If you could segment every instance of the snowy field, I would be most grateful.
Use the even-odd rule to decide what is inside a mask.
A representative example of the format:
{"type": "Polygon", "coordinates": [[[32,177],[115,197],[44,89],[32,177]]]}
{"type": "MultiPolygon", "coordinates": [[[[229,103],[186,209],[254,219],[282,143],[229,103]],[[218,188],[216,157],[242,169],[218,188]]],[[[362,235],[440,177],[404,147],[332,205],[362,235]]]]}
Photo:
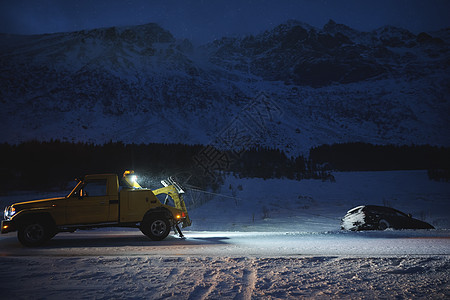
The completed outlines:
{"type": "MultiPolygon", "coordinates": [[[[160,242],[150,241],[137,230],[125,229],[95,230],[59,234],[44,247],[33,249],[24,248],[18,243],[15,233],[0,236],[0,290],[3,299],[202,299],[258,299],[345,298],[450,299],[450,183],[429,181],[425,171],[335,173],[336,182],[245,179],[228,178],[220,194],[234,197],[212,196],[207,200],[198,192],[190,192],[186,198],[194,225],[184,231],[186,240],[173,235],[160,242]],[[351,208],[362,204],[389,205],[434,225],[437,230],[388,230],[381,232],[342,232],[339,228],[339,219],[351,208]]],[[[1,204],[30,199],[30,195],[19,193],[0,199],[1,204]]]]}

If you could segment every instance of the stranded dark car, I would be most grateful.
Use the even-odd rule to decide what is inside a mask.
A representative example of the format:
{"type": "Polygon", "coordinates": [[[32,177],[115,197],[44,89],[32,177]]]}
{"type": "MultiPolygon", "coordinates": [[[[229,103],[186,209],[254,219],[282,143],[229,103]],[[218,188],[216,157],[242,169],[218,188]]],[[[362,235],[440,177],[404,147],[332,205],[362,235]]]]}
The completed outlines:
{"type": "Polygon", "coordinates": [[[412,218],[411,214],[406,214],[395,209],[389,207],[369,205],[364,206],[359,206],[349,210],[341,221],[341,229],[346,230],[358,231],[363,230],[384,230],[388,228],[399,229],[434,229],[434,227],[428,223],[412,218]]]}

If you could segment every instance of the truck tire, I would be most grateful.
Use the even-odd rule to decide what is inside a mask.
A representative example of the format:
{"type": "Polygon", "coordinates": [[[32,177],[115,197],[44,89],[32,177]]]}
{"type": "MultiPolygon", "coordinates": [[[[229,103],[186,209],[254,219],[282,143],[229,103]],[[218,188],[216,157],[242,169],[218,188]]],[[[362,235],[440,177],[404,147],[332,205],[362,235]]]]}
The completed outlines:
{"type": "Polygon", "coordinates": [[[27,247],[34,247],[39,246],[43,244],[52,238],[56,233],[54,226],[52,226],[51,222],[45,219],[42,218],[38,219],[32,219],[24,221],[19,227],[17,236],[21,244],[27,247]]]}
{"type": "Polygon", "coordinates": [[[169,220],[165,216],[161,215],[147,215],[141,224],[140,229],[146,236],[155,241],[160,241],[167,237],[171,229],[169,220]]]}

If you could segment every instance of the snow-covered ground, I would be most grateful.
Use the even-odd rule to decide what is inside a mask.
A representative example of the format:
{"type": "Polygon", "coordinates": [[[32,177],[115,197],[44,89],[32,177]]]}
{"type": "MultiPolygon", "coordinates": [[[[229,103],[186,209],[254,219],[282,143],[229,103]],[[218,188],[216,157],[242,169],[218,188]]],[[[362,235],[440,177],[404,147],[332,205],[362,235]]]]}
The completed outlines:
{"type": "MultiPolygon", "coordinates": [[[[431,224],[438,229],[450,229],[450,183],[432,181],[428,179],[427,171],[392,171],[388,172],[333,172],[336,182],[316,180],[304,180],[300,181],[277,179],[265,180],[253,178],[249,179],[237,179],[229,175],[220,193],[228,197],[218,196],[198,208],[191,210],[190,214],[194,222],[191,228],[195,230],[219,230],[297,232],[319,232],[340,230],[340,220],[348,210],[357,206],[368,204],[390,206],[431,224]]],[[[195,202],[200,200],[195,198],[201,194],[192,193],[186,196],[187,201],[195,202]]]]}
{"type": "MultiPolygon", "coordinates": [[[[150,241],[137,230],[126,229],[82,231],[71,234],[59,234],[44,247],[34,249],[22,248],[13,233],[0,236],[0,287],[2,298],[93,299],[225,299],[374,298],[419,298],[448,299],[450,295],[450,183],[430,181],[424,171],[383,172],[335,173],[336,182],[247,179],[239,179],[229,176],[219,194],[233,197],[214,196],[206,202],[199,192],[191,192],[186,196],[193,225],[185,230],[185,241],[173,235],[160,242],[150,241]],[[389,205],[433,224],[437,230],[389,230],[381,232],[343,232],[339,230],[339,220],[350,208],[362,204],[389,205]]],[[[0,204],[28,199],[30,195],[19,193],[9,197],[0,197],[0,204]]]]}

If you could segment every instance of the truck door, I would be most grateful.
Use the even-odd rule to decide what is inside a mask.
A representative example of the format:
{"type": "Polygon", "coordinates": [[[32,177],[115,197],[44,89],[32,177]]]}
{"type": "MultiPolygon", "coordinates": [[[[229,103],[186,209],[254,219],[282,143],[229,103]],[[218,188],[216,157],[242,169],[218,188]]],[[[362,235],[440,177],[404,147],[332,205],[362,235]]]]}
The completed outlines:
{"type": "Polygon", "coordinates": [[[107,179],[90,179],[85,181],[73,195],[67,199],[66,212],[66,216],[67,224],[86,224],[103,223],[108,221],[109,213],[109,198],[107,194],[107,179]]]}

